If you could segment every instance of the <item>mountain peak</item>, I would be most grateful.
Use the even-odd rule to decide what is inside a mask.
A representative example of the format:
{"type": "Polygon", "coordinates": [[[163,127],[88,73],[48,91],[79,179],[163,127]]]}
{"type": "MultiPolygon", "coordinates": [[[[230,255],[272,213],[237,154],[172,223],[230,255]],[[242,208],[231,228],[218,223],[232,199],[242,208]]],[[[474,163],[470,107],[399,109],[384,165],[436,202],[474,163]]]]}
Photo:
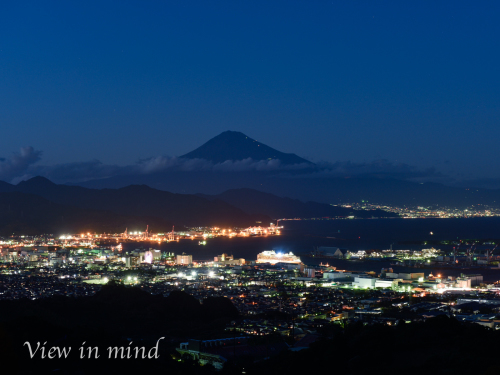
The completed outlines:
{"type": "Polygon", "coordinates": [[[45,177],[40,176],[36,176],[32,178],[18,183],[17,186],[50,186],[57,185],[45,177]]]}
{"type": "Polygon", "coordinates": [[[212,139],[214,139],[218,137],[232,137],[237,138],[235,137],[244,138],[249,138],[243,133],[238,131],[234,131],[228,130],[223,132],[217,136],[212,139]]]}
{"type": "Polygon", "coordinates": [[[225,131],[207,142],[193,151],[181,156],[181,158],[186,158],[193,159],[195,158],[208,160],[217,163],[222,163],[228,160],[241,160],[250,158],[254,160],[279,160],[284,164],[302,164],[300,163],[312,164],[312,163],[294,154],[290,154],[281,152],[257,141],[238,131],[225,131]]]}

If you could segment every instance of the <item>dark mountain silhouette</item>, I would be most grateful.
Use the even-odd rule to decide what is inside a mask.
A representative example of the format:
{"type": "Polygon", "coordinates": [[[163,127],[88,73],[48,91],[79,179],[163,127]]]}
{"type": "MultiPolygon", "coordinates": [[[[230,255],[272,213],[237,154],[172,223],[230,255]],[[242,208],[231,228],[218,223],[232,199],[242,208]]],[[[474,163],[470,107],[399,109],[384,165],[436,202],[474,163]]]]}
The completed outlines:
{"type": "Polygon", "coordinates": [[[319,172],[316,176],[310,175],[292,176],[268,172],[220,172],[208,171],[186,172],[177,171],[173,172],[166,171],[147,175],[133,176],[121,176],[103,180],[89,181],[83,185],[94,188],[126,186],[134,181],[139,181],[157,189],[188,194],[204,194],[217,195],[231,189],[249,188],[273,194],[278,196],[330,204],[361,202],[363,200],[373,203],[402,206],[445,206],[462,208],[480,204],[495,207],[500,207],[500,189],[483,189],[451,187],[442,184],[429,182],[421,183],[396,179],[368,177],[336,177],[322,176],[319,172]]]}
{"type": "MultiPolygon", "coordinates": [[[[134,210],[139,209],[141,215],[157,215],[160,211],[163,219],[173,221],[174,217],[168,216],[170,211],[174,212],[180,224],[206,222],[205,209],[210,210],[216,208],[207,203],[187,198],[186,194],[205,194],[216,195],[231,189],[248,188],[284,197],[328,204],[364,202],[401,206],[444,206],[462,208],[479,205],[500,206],[500,190],[453,187],[431,182],[419,183],[403,179],[391,178],[387,175],[347,175],[339,176],[324,166],[314,164],[296,155],[282,153],[256,141],[239,132],[226,131],[217,136],[195,150],[180,157],[184,161],[190,158],[205,159],[214,163],[222,163],[228,160],[241,160],[250,158],[256,161],[280,160],[280,163],[260,169],[254,165],[243,165],[232,168],[211,168],[204,165],[191,168],[169,168],[149,173],[132,172],[104,179],[88,181],[78,185],[94,189],[126,189],[116,194],[104,191],[98,194],[80,191],[55,189],[49,181],[39,181],[34,189],[19,183],[21,190],[41,195],[56,202],[97,209],[108,209],[125,214],[136,214],[134,210]],[[142,198],[136,198],[142,194],[153,195],[161,201],[165,200],[172,203],[161,203],[162,208],[155,209],[142,198]],[[128,194],[134,195],[129,204],[122,204],[128,194]],[[171,192],[159,199],[160,193],[154,189],[171,192]],[[75,193],[82,202],[72,202],[75,193]],[[96,196],[102,197],[102,201],[95,201],[96,196]],[[184,206],[186,210],[179,211],[179,206],[184,206]],[[108,202],[108,195],[114,197],[108,202]],[[182,192],[183,196],[173,194],[182,192]],[[181,217],[183,211],[187,216],[181,217]]],[[[218,205],[212,217],[231,217],[230,208],[218,205]]],[[[20,189],[6,183],[0,183],[0,191],[6,192],[20,189]]]]}
{"type": "Polygon", "coordinates": [[[314,202],[303,202],[297,199],[286,198],[282,198],[272,194],[250,189],[233,189],[220,194],[212,196],[208,195],[200,195],[209,199],[219,199],[239,208],[248,213],[262,213],[267,215],[274,219],[287,218],[307,218],[330,217],[346,217],[352,215],[358,217],[397,217],[398,215],[379,210],[374,210],[368,211],[358,210],[314,202]]]}
{"type": "Polygon", "coordinates": [[[53,202],[60,204],[95,210],[105,210],[121,215],[129,215],[151,217],[155,217],[179,226],[210,226],[214,225],[227,226],[242,226],[253,225],[257,221],[269,222],[269,217],[262,215],[250,215],[220,200],[210,200],[193,195],[171,193],[154,189],[144,185],[133,185],[118,189],[106,189],[98,190],[74,186],[58,185],[42,177],[37,177],[24,181],[15,186],[16,190],[24,193],[35,194],[53,202]]]}
{"type": "Polygon", "coordinates": [[[36,195],[19,192],[0,193],[0,235],[7,236],[14,234],[19,235],[34,235],[44,233],[60,234],[81,232],[99,232],[114,233],[121,232],[126,228],[134,228],[141,229],[148,225],[153,229],[160,230],[171,227],[172,223],[162,219],[151,217],[139,217],[131,215],[123,215],[100,210],[93,210],[58,204],[36,195]]]}
{"type": "Polygon", "coordinates": [[[151,173],[122,175],[104,179],[88,181],[79,185],[94,188],[118,188],[139,183],[161,190],[186,194],[205,194],[216,195],[231,189],[249,188],[284,197],[330,204],[361,202],[363,200],[373,203],[402,206],[446,206],[462,208],[480,204],[500,207],[500,190],[453,187],[431,182],[420,183],[401,178],[389,177],[392,175],[344,175],[332,174],[328,167],[314,164],[294,154],[285,154],[256,141],[239,132],[227,131],[217,136],[195,150],[179,157],[205,159],[215,163],[222,163],[228,160],[241,160],[249,158],[266,161],[279,159],[281,163],[272,168],[239,170],[205,169],[201,167],[197,170],[167,169],[151,173]],[[300,168],[290,168],[291,164],[302,164],[300,168]]]}
{"type": "Polygon", "coordinates": [[[11,192],[16,190],[15,186],[3,181],[0,181],[0,192],[11,192]]]}
{"type": "Polygon", "coordinates": [[[282,164],[300,164],[304,163],[312,165],[312,163],[294,154],[287,154],[274,149],[251,138],[240,132],[232,131],[226,131],[213,138],[198,148],[186,154],[181,156],[181,158],[195,158],[208,160],[218,164],[228,160],[242,160],[250,158],[254,160],[271,160],[276,159],[280,160],[282,164]]]}

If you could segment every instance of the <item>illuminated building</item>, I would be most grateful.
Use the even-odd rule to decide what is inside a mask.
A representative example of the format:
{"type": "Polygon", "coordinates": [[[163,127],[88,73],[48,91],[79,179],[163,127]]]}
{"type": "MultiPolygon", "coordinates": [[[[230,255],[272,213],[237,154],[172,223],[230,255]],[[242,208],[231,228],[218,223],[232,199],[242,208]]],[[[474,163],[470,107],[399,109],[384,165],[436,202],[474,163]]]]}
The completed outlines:
{"type": "Polygon", "coordinates": [[[147,263],[151,264],[153,261],[153,253],[151,251],[147,251],[146,253],[145,251],[144,258],[144,262],[147,263]]]}
{"type": "Polygon", "coordinates": [[[221,266],[232,265],[241,265],[245,264],[245,259],[242,258],[238,259],[234,259],[233,255],[228,255],[224,253],[224,254],[214,257],[214,263],[221,266]]]}
{"type": "Polygon", "coordinates": [[[302,262],[299,257],[295,256],[292,252],[288,253],[277,253],[273,250],[269,250],[258,254],[257,257],[257,263],[268,263],[272,264],[281,263],[291,263],[298,264],[302,262]]]}
{"type": "Polygon", "coordinates": [[[176,264],[181,265],[187,265],[192,264],[192,255],[185,255],[184,253],[181,255],[177,255],[176,258],[176,264]]]}
{"type": "Polygon", "coordinates": [[[375,287],[375,283],[377,279],[372,277],[360,275],[361,276],[356,276],[353,283],[352,284],[353,287],[364,288],[373,288],[375,287]]]}

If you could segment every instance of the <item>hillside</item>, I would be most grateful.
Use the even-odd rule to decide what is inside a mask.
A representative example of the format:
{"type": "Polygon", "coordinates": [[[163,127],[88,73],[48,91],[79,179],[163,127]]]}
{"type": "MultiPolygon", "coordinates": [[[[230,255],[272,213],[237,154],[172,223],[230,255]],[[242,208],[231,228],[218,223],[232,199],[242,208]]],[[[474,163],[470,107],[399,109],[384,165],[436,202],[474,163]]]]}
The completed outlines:
{"type": "Polygon", "coordinates": [[[119,215],[129,215],[147,217],[155,217],[178,226],[249,226],[258,221],[268,222],[270,218],[265,215],[250,215],[227,203],[219,200],[210,200],[193,195],[171,193],[154,189],[144,185],[134,185],[118,189],[89,189],[77,186],[58,185],[42,177],[36,177],[27,181],[23,181],[16,186],[16,191],[38,195],[48,200],[59,204],[78,207],[84,209],[109,211],[119,215]]]}
{"type": "Polygon", "coordinates": [[[364,217],[396,217],[399,215],[379,210],[375,210],[367,211],[357,210],[315,202],[303,202],[297,199],[286,198],[282,198],[272,194],[266,193],[251,189],[233,189],[220,194],[212,196],[206,195],[201,195],[211,199],[219,199],[243,210],[248,213],[262,213],[267,215],[274,219],[287,218],[307,218],[330,217],[345,217],[349,216],[364,217]]]}
{"type": "Polygon", "coordinates": [[[162,219],[151,217],[142,217],[130,215],[123,215],[107,211],[86,209],[55,203],[36,195],[19,192],[12,192],[8,193],[0,193],[0,235],[5,236],[14,235],[34,235],[44,233],[60,234],[84,232],[113,233],[123,232],[125,228],[142,230],[148,224],[152,230],[164,230],[171,227],[172,223],[162,219]]]}

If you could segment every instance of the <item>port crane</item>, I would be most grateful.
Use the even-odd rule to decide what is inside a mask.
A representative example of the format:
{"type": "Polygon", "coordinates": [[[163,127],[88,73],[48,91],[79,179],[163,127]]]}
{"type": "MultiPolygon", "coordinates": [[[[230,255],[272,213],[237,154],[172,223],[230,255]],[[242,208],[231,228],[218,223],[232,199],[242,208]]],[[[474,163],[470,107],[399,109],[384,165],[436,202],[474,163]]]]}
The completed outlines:
{"type": "Polygon", "coordinates": [[[456,248],[454,246],[453,249],[453,254],[454,258],[453,259],[453,263],[456,264],[457,260],[456,262],[456,257],[459,249],[461,245],[461,241],[456,248]]]}
{"type": "Polygon", "coordinates": [[[472,262],[475,251],[477,246],[476,244],[472,244],[470,248],[468,249],[466,253],[469,266],[470,265],[472,265],[472,262]]]}
{"type": "Polygon", "coordinates": [[[172,230],[173,231],[169,232],[168,237],[168,241],[173,241],[175,240],[174,227],[173,225],[172,230]]]}
{"type": "Polygon", "coordinates": [[[470,265],[472,264],[471,257],[471,253],[473,245],[471,245],[470,248],[466,249],[466,254],[467,264],[470,265]]]}
{"type": "Polygon", "coordinates": [[[498,246],[498,243],[492,250],[488,249],[486,252],[487,259],[487,263],[489,264],[490,256],[494,254],[493,253],[498,246]]]}

